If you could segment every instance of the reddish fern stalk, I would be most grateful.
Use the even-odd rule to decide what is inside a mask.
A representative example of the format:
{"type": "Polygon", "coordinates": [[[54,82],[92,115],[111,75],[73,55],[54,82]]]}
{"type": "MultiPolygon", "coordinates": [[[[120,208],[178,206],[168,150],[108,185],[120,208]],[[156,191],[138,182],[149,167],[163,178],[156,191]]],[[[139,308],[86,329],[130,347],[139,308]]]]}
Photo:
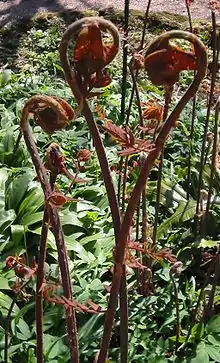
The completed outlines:
{"type": "MultiPolygon", "coordinates": [[[[50,220],[57,247],[60,270],[64,295],[67,299],[72,299],[72,291],[66,251],[63,232],[57,209],[47,202],[52,192],[52,189],[47,177],[46,169],[42,163],[35,143],[33,138],[28,120],[29,114],[41,109],[42,103],[44,106],[43,110],[48,109],[53,110],[57,118],[58,125],[60,120],[67,116],[63,108],[56,99],[48,96],[32,96],[26,103],[23,109],[21,120],[21,127],[24,138],[41,185],[44,192],[45,200],[45,209],[42,232],[41,242],[42,244],[39,265],[41,268],[40,276],[38,279],[38,289],[43,281],[43,268],[45,256],[45,252],[47,232],[47,227],[46,223],[50,220]]],[[[73,308],[65,309],[67,326],[67,331],[72,363],[79,363],[79,358],[75,312],[73,308]]],[[[39,363],[43,362],[42,316],[42,294],[39,289],[37,292],[37,300],[38,306],[35,310],[41,315],[36,315],[38,335],[38,342],[39,346],[37,351],[39,356],[37,358],[39,363]]]]}

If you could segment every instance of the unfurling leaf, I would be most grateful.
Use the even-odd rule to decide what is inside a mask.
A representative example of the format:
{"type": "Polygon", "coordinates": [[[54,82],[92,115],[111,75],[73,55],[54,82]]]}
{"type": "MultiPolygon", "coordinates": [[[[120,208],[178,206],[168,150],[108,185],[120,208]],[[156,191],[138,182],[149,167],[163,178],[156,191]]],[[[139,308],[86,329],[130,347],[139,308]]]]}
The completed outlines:
{"type": "Polygon", "coordinates": [[[142,103],[142,106],[145,108],[143,112],[143,119],[152,120],[150,119],[155,119],[159,121],[162,121],[163,117],[163,107],[159,105],[157,101],[155,100],[150,100],[147,102],[142,103]]]}
{"type": "Polygon", "coordinates": [[[118,153],[121,156],[126,156],[143,151],[148,152],[153,149],[154,145],[151,141],[147,140],[144,140],[136,139],[133,134],[131,130],[127,127],[124,129],[111,123],[112,122],[108,121],[103,125],[103,127],[121,146],[125,149],[118,153]]]}
{"type": "Polygon", "coordinates": [[[150,54],[146,55],[145,60],[145,68],[152,83],[156,85],[167,86],[171,86],[178,81],[179,77],[179,73],[184,70],[197,70],[197,60],[196,55],[192,52],[187,52],[179,48],[168,43],[166,48],[157,50],[150,54]]]}
{"type": "Polygon", "coordinates": [[[133,146],[135,142],[135,138],[131,130],[127,128],[126,129],[126,130],[120,127],[115,125],[109,121],[107,121],[102,127],[123,147],[126,147],[133,146]]]}
{"type": "Polygon", "coordinates": [[[101,87],[105,87],[110,84],[111,80],[110,76],[109,76],[105,67],[114,57],[118,50],[118,43],[116,46],[113,41],[111,44],[105,44],[102,39],[102,31],[107,31],[107,28],[100,25],[98,20],[89,19],[83,26],[77,37],[73,54],[73,57],[75,64],[76,69],[78,73],[83,79],[84,89],[90,89],[93,87],[99,88],[101,87]]]}
{"type": "Polygon", "coordinates": [[[46,96],[48,97],[58,104],[56,109],[49,106],[45,103],[41,102],[34,106],[34,108],[30,111],[33,113],[35,122],[47,133],[50,134],[57,130],[65,128],[70,121],[74,118],[75,114],[72,108],[65,100],[55,97],[46,96]]]}

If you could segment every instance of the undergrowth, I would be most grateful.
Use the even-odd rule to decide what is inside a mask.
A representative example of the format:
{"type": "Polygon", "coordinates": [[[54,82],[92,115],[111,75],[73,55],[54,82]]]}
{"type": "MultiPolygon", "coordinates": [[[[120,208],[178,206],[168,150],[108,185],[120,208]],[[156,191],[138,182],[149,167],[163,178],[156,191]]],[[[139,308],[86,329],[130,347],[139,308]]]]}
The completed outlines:
{"type": "MultiPolygon", "coordinates": [[[[219,196],[220,183],[219,168],[215,172],[211,214],[206,233],[201,239],[195,238],[194,223],[199,175],[200,154],[206,116],[207,96],[209,89],[209,79],[197,96],[193,142],[189,141],[191,122],[192,104],[188,103],[178,120],[177,124],[167,142],[164,157],[157,232],[158,250],[169,249],[182,264],[181,273],[172,275],[170,262],[163,258],[151,261],[151,275],[147,294],[143,295],[137,287],[137,271],[128,265],[127,277],[129,326],[128,330],[129,344],[129,362],[161,363],[166,362],[220,362],[220,311],[219,307],[220,291],[218,284],[215,292],[212,316],[204,325],[204,310],[211,291],[214,273],[210,270],[219,248],[220,224],[220,201],[219,196]],[[180,320],[179,345],[176,351],[176,306],[177,298],[174,291],[173,282],[177,288],[180,320]],[[189,148],[191,156],[191,175],[187,181],[189,148]],[[188,338],[187,336],[195,310],[196,314],[188,338]],[[201,291],[201,298],[196,310],[196,305],[201,291]],[[208,279],[203,293],[204,279],[208,279]]],[[[0,335],[1,361],[4,361],[5,328],[7,321],[7,316],[18,282],[15,272],[6,268],[5,263],[8,256],[17,256],[18,261],[25,255],[27,265],[31,264],[38,254],[44,206],[44,197],[23,140],[16,146],[19,135],[19,122],[25,102],[33,95],[46,95],[64,98],[75,110],[76,104],[69,88],[64,80],[57,50],[63,33],[63,22],[57,18],[51,21],[49,28],[33,26],[19,40],[16,64],[13,57],[3,66],[0,76],[0,161],[1,165],[0,176],[0,335]]],[[[91,299],[104,312],[107,308],[109,291],[113,274],[114,238],[111,216],[102,175],[93,142],[83,116],[79,117],[66,128],[49,135],[31,120],[40,156],[45,161],[46,148],[52,142],[58,143],[65,157],[68,170],[79,178],[88,179],[86,184],[77,183],[69,190],[70,182],[65,174],[57,176],[56,186],[70,198],[81,198],[77,201],[70,201],[59,210],[69,261],[70,273],[75,299],[82,304],[91,299]],[[79,160],[80,149],[89,150],[89,159],[79,160]]],[[[8,362],[36,362],[36,333],[35,304],[36,284],[33,278],[17,298],[11,313],[9,337],[8,362]]],[[[70,360],[63,306],[44,300],[44,360],[49,363],[66,363],[70,360]]],[[[104,88],[102,95],[89,101],[97,123],[101,127],[107,119],[120,126],[121,82],[121,52],[110,66],[111,84],[104,88]]],[[[77,313],[80,363],[92,362],[102,337],[104,318],[103,314],[77,313]]],[[[153,167],[146,189],[147,219],[147,246],[150,240],[156,207],[156,190],[159,171],[157,161],[153,167]]],[[[54,235],[48,231],[45,277],[61,288],[54,235]]],[[[119,176],[120,148],[114,138],[102,132],[103,139],[113,181],[116,188],[119,176]]],[[[140,99],[143,104],[153,99],[163,106],[163,94],[162,89],[144,81],[142,71],[139,75],[140,99]]],[[[125,201],[126,206],[139,174],[136,154],[129,157],[125,201]]],[[[120,343],[119,311],[117,310],[110,343],[109,362],[118,362],[120,343]]],[[[192,71],[183,76],[175,87],[171,110],[177,102],[193,78],[192,71]]],[[[210,179],[210,162],[213,137],[211,133],[206,145],[206,161],[202,189],[207,190],[210,179]]],[[[135,102],[130,116],[129,127],[137,131],[138,108],[135,102]]],[[[129,96],[133,85],[130,76],[127,80],[126,110],[129,104],[129,96]]],[[[210,118],[210,134],[214,129],[214,107],[210,118]]],[[[130,34],[131,42],[138,34],[130,34]]],[[[153,38],[152,32],[147,37],[153,38]]],[[[139,222],[143,223],[141,215],[139,222]]]]}

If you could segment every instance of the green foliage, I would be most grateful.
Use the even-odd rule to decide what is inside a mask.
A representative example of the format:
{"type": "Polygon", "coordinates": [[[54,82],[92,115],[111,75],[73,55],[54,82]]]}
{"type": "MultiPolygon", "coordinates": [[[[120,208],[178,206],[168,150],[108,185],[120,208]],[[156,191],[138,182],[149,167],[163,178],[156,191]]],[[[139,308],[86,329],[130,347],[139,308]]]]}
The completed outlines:
{"type": "MultiPolygon", "coordinates": [[[[193,363],[220,362],[220,325],[219,308],[220,294],[217,286],[214,302],[215,314],[204,327],[198,312],[187,341],[187,336],[198,297],[207,273],[205,253],[214,256],[219,244],[220,227],[219,222],[219,171],[215,172],[212,200],[213,204],[211,226],[208,237],[197,240],[190,229],[194,221],[196,206],[196,193],[198,185],[199,158],[206,108],[204,98],[200,97],[197,103],[193,143],[189,141],[191,118],[191,104],[186,107],[166,146],[160,202],[159,225],[157,231],[158,244],[157,249],[168,248],[183,262],[183,272],[176,278],[181,329],[178,349],[175,355],[176,303],[170,276],[170,264],[165,258],[161,261],[152,260],[152,279],[147,296],[141,296],[136,282],[137,274],[130,268],[128,278],[129,304],[129,363],[189,362],[193,363]],[[187,181],[188,152],[190,148],[192,159],[190,182],[187,181]]],[[[3,67],[0,74],[0,215],[0,349],[2,361],[4,354],[4,332],[7,314],[13,298],[12,288],[18,279],[13,270],[6,269],[5,263],[7,256],[25,256],[29,263],[38,255],[44,204],[43,194],[29,155],[22,139],[17,148],[16,143],[19,133],[19,121],[24,102],[34,94],[54,95],[65,99],[75,108],[76,104],[62,77],[62,70],[59,64],[57,48],[63,31],[63,22],[56,19],[47,29],[41,29],[36,23],[21,40],[21,46],[18,52],[17,70],[3,67]]],[[[58,142],[65,156],[67,169],[74,175],[77,170],[74,161],[79,150],[85,148],[92,150],[92,155],[85,168],[77,177],[90,179],[87,184],[74,184],[68,195],[83,201],[66,203],[59,211],[68,253],[74,297],[81,305],[91,300],[105,310],[108,302],[107,289],[110,285],[112,274],[113,250],[115,244],[110,211],[103,181],[93,143],[83,117],[80,117],[63,131],[59,131],[49,136],[31,121],[39,152],[44,161],[47,143],[58,142]]],[[[36,355],[35,300],[36,288],[34,278],[25,289],[25,295],[20,294],[12,310],[9,337],[9,362],[23,362],[34,363],[36,355]]],[[[44,305],[44,358],[47,363],[68,363],[69,356],[63,308],[45,300],[44,305]]],[[[118,66],[121,60],[115,60],[110,71],[113,80],[100,97],[92,99],[90,103],[100,130],[103,120],[97,110],[97,106],[116,124],[120,125],[121,71],[118,66]]],[[[80,362],[91,362],[97,350],[102,334],[104,317],[102,312],[94,315],[77,313],[78,334],[81,355],[80,362]]],[[[47,241],[46,275],[56,283],[59,279],[56,245],[53,235],[49,230],[47,241]]],[[[114,182],[117,187],[119,169],[118,145],[103,133],[103,139],[114,182]]],[[[154,218],[158,169],[155,165],[147,186],[148,219],[149,225],[154,218]]],[[[140,92],[141,102],[156,99],[163,104],[163,91],[146,82],[140,76],[140,92]]],[[[110,347],[110,363],[118,362],[120,328],[116,321],[110,347]]],[[[138,108],[134,103],[130,119],[130,128],[138,131],[138,108]]],[[[128,194],[134,187],[139,171],[137,166],[128,175],[128,194]]],[[[70,182],[65,175],[59,175],[56,185],[65,193],[68,189],[70,182]]],[[[210,164],[206,163],[204,170],[203,188],[207,188],[210,178],[210,164]]],[[[183,76],[181,80],[181,87],[186,88],[191,81],[192,76],[183,76]]],[[[127,96],[131,93],[132,82],[128,78],[127,96]]],[[[200,307],[202,311],[206,303],[206,297],[202,296],[200,307]]],[[[179,96],[174,98],[174,104],[179,100],[179,96]]],[[[213,113],[211,119],[211,130],[213,126],[213,113]]],[[[206,157],[209,161],[211,150],[206,157]]],[[[126,98],[126,108],[130,98],[126,98]]],[[[132,156],[129,163],[136,159],[132,156]]]]}

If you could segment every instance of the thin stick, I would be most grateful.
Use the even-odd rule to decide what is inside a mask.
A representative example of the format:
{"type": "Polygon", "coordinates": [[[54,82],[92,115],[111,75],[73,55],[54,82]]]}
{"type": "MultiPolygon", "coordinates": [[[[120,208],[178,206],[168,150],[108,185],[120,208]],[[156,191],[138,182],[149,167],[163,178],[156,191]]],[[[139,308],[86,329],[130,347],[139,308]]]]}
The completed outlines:
{"type": "Polygon", "coordinates": [[[194,131],[195,118],[196,110],[196,95],[193,99],[192,111],[192,115],[190,131],[189,142],[188,160],[187,178],[187,187],[188,185],[187,194],[187,200],[189,200],[190,192],[190,186],[191,168],[191,159],[192,147],[194,131]]]}
{"type": "MultiPolygon", "coordinates": [[[[143,28],[141,42],[138,51],[140,51],[143,49],[145,36],[146,32],[147,22],[148,19],[151,2],[151,0],[148,0],[148,2],[145,14],[144,23],[143,28]]],[[[135,91],[134,84],[133,85],[132,90],[131,92],[129,104],[127,112],[126,124],[129,124],[129,120],[131,112],[132,102],[133,104],[133,99],[135,91]]],[[[139,71],[138,69],[135,74],[135,78],[137,78],[139,71]]]]}
{"type": "MultiPolygon", "coordinates": [[[[187,183],[188,188],[187,191],[187,200],[189,200],[190,190],[190,186],[191,168],[191,157],[192,145],[194,132],[194,128],[196,109],[196,97],[197,96],[193,97],[192,111],[192,115],[190,131],[189,144],[188,158],[187,183]]],[[[191,13],[189,3],[187,0],[185,0],[185,3],[187,11],[189,24],[190,32],[193,33],[193,29],[191,13]]]]}
{"type": "Polygon", "coordinates": [[[37,279],[36,288],[36,324],[37,346],[37,363],[43,363],[43,292],[42,285],[44,281],[44,267],[46,255],[46,244],[49,226],[49,222],[50,220],[48,208],[46,205],[44,209],[44,214],[42,224],[41,236],[40,243],[40,247],[38,263],[37,279]]]}
{"type": "MultiPolygon", "coordinates": [[[[163,149],[160,156],[159,165],[158,175],[157,186],[156,198],[155,215],[154,226],[152,240],[153,241],[152,245],[152,249],[155,250],[156,244],[157,231],[159,215],[160,205],[161,188],[162,182],[162,175],[163,165],[164,155],[164,151],[163,149]]],[[[171,98],[173,90],[173,86],[165,89],[165,93],[164,97],[165,97],[164,105],[163,118],[163,122],[165,122],[167,118],[168,114],[169,107],[171,102],[171,98]]]]}
{"type": "Polygon", "coordinates": [[[185,0],[185,3],[187,11],[188,18],[189,24],[190,32],[193,33],[193,29],[192,20],[190,8],[189,3],[187,0],[185,0]]]}
{"type": "Polygon", "coordinates": [[[207,199],[206,210],[205,214],[206,222],[209,215],[210,206],[211,204],[211,200],[213,185],[216,161],[216,157],[218,148],[218,138],[219,140],[218,133],[218,123],[220,108],[220,97],[218,97],[216,104],[215,114],[214,133],[213,146],[212,155],[211,170],[210,177],[208,194],[207,199]]]}
{"type": "Polygon", "coordinates": [[[180,316],[179,305],[178,292],[174,276],[172,275],[174,274],[170,274],[170,277],[173,285],[174,295],[175,302],[176,316],[176,334],[175,349],[177,352],[179,342],[180,332],[180,316]]]}
{"type": "Polygon", "coordinates": [[[211,79],[211,84],[209,98],[207,110],[206,119],[204,128],[204,132],[201,151],[200,165],[199,176],[198,184],[197,201],[196,210],[196,214],[197,216],[199,212],[200,202],[200,194],[202,186],[203,172],[204,165],[205,151],[206,144],[207,138],[207,134],[209,126],[210,115],[213,96],[215,85],[216,75],[217,71],[215,59],[216,59],[217,34],[216,29],[216,19],[215,14],[212,10],[212,14],[213,36],[213,63],[211,79]]]}
{"type": "MultiPolygon", "coordinates": [[[[48,232],[49,228],[50,219],[50,215],[47,204],[46,206],[45,204],[42,226],[40,244],[40,248],[38,262],[37,276],[36,287],[36,318],[37,352],[37,363],[43,363],[43,290],[42,286],[44,282],[44,267],[46,256],[46,245],[48,232]]],[[[50,176],[50,182],[52,191],[56,180],[56,176],[50,176]]]]}

